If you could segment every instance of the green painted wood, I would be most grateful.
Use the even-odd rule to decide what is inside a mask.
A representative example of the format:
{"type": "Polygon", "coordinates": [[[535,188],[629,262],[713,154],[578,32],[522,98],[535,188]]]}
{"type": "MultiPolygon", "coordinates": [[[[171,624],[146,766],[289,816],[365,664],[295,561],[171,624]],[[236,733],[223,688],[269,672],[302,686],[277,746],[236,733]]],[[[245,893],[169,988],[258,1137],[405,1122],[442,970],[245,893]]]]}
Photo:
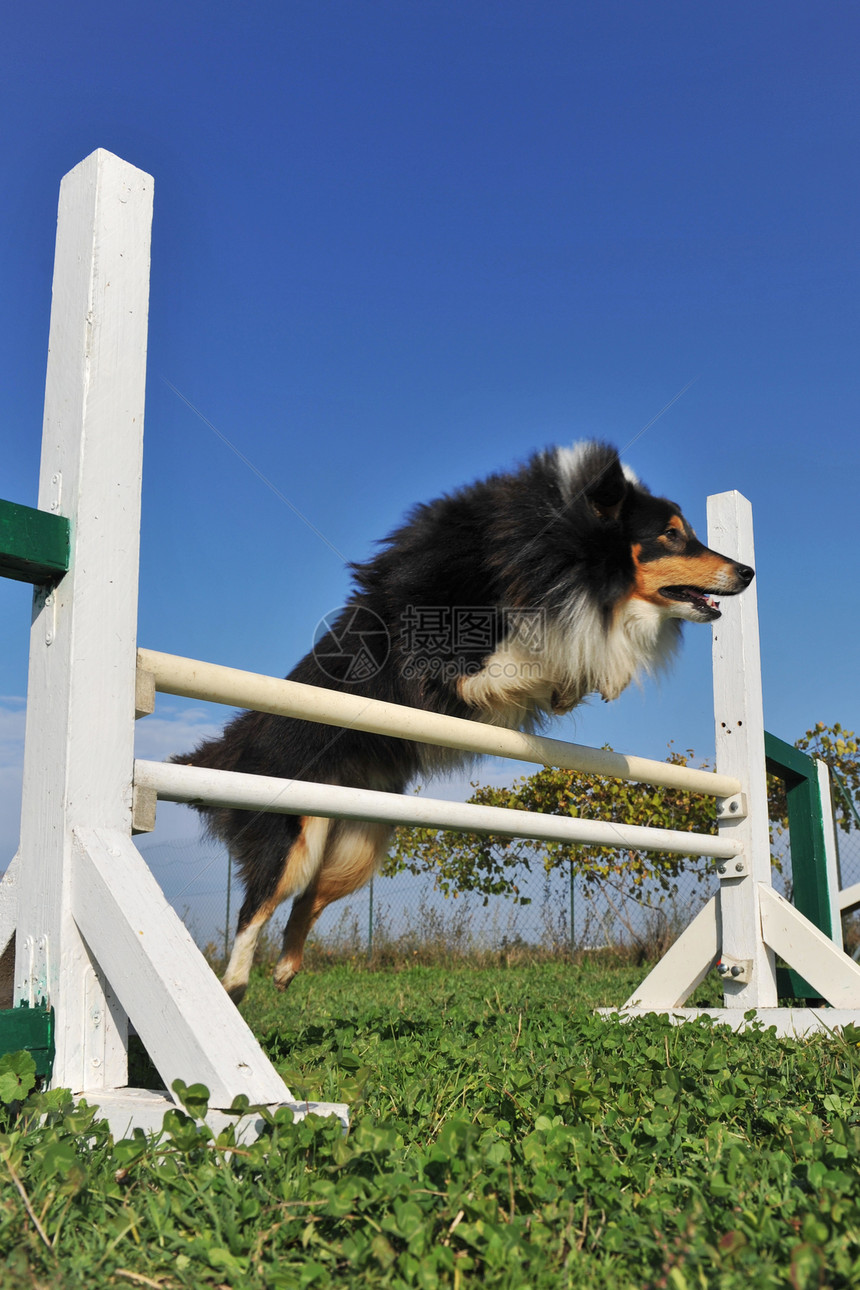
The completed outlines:
{"type": "Polygon", "coordinates": [[[23,1004],[17,1008],[0,1010],[0,1055],[27,1050],[35,1061],[37,1075],[44,1078],[50,1077],[54,1058],[54,1014],[52,1009],[41,1007],[29,1007],[23,1004]]]}
{"type": "Polygon", "coordinates": [[[6,501],[0,499],[0,576],[35,584],[55,583],[68,569],[70,554],[70,527],[68,518],[34,508],[6,501]]]}
{"type": "MultiPolygon", "coordinates": [[[[766,769],[782,780],[785,786],[788,813],[793,885],[792,900],[796,908],[826,935],[832,939],[833,933],[827,878],[824,825],[817,775],[813,759],[775,736],[765,732],[766,769]]],[[[791,968],[781,973],[780,993],[787,997],[812,1000],[817,998],[817,992],[791,968]]]]}
{"type": "MultiPolygon", "coordinates": [[[[813,759],[792,745],[765,731],[765,745],[766,761],[774,763],[773,773],[784,779],[788,775],[793,778],[815,778],[813,759]]],[[[770,764],[767,770],[771,770],[770,764]]]]}

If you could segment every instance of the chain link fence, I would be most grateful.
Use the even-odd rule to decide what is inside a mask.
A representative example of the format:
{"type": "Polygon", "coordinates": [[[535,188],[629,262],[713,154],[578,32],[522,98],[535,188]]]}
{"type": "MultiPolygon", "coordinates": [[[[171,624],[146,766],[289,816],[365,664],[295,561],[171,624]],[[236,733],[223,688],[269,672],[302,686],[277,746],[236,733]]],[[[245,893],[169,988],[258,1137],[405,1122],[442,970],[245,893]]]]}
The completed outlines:
{"type": "MultiPolygon", "coordinates": [[[[430,874],[401,873],[392,877],[375,876],[371,884],[325,910],[312,934],[309,948],[322,957],[431,957],[513,953],[526,950],[561,956],[608,949],[645,961],[662,953],[716,890],[718,883],[708,861],[692,860],[666,891],[656,883],[635,888],[625,885],[623,874],[611,880],[588,881],[568,864],[546,871],[536,851],[529,868],[520,864],[511,872],[519,897],[484,897],[474,893],[443,896],[430,874]]],[[[187,925],[198,944],[215,960],[223,959],[229,951],[241,897],[226,852],[213,842],[188,840],[151,844],[142,838],[137,841],[167,898],[187,925]]],[[[271,922],[265,944],[278,943],[290,908],[287,901],[271,922]]]]}

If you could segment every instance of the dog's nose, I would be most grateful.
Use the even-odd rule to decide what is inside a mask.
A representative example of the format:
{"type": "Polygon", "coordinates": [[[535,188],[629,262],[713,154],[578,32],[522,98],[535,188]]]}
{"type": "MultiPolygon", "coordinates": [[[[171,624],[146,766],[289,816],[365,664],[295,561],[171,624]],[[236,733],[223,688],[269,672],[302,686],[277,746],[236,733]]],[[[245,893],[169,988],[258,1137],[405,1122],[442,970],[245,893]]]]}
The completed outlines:
{"type": "Polygon", "coordinates": [[[745,587],[749,585],[753,579],[755,575],[754,569],[748,566],[736,564],[736,573],[743,583],[745,587]]]}

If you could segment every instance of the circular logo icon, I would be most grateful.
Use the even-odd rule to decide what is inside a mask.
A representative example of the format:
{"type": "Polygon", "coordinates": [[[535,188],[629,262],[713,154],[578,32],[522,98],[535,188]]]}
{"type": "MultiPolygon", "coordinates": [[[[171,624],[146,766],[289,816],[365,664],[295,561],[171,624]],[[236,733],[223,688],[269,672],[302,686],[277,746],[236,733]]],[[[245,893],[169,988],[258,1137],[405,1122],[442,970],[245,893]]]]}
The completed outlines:
{"type": "Polygon", "coordinates": [[[390,637],[384,621],[373,611],[363,605],[348,605],[324,616],[317,625],[314,636],[313,655],[321,670],[331,679],[349,684],[359,684],[378,674],[386,663],[390,650],[390,637]]]}

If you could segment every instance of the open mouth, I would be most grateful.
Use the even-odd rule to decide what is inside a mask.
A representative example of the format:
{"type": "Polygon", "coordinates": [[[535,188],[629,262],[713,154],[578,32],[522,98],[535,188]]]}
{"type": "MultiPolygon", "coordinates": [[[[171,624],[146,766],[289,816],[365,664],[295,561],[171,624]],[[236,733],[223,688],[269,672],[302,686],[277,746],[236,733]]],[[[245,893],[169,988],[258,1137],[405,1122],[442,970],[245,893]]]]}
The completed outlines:
{"type": "Polygon", "coordinates": [[[709,595],[699,588],[687,585],[663,587],[660,590],[660,595],[667,599],[689,603],[707,620],[714,620],[722,616],[717,602],[710,599],[709,595]]]}

